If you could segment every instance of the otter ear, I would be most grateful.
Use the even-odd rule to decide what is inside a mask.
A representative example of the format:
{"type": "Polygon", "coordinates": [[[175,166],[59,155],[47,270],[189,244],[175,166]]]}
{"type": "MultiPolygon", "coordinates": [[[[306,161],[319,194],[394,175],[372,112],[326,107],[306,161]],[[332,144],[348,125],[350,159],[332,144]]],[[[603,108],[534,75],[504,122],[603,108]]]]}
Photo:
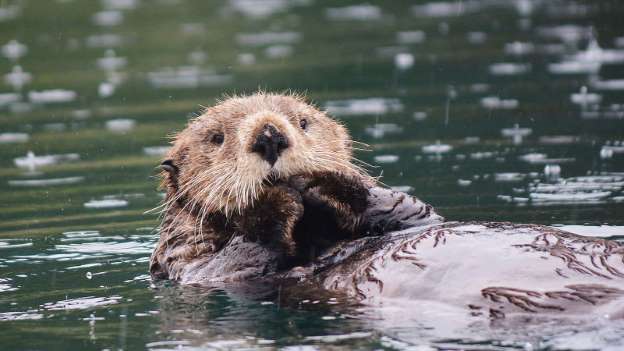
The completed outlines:
{"type": "Polygon", "coordinates": [[[174,175],[178,173],[178,167],[174,165],[173,160],[169,159],[167,159],[162,162],[160,166],[161,169],[167,172],[171,175],[174,175]]]}

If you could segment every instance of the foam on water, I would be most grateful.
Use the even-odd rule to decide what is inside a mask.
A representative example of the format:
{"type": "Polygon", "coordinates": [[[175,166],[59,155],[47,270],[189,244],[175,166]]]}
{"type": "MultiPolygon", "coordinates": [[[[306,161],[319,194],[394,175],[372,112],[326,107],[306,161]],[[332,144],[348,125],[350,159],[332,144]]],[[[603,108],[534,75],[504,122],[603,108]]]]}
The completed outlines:
{"type": "Polygon", "coordinates": [[[545,205],[588,204],[597,204],[611,202],[615,202],[621,195],[624,188],[624,177],[616,175],[598,175],[564,178],[559,178],[561,170],[557,164],[546,164],[543,175],[547,178],[546,182],[538,181],[530,183],[526,186],[526,189],[517,189],[516,193],[520,194],[523,193],[527,195],[528,201],[521,197],[513,197],[509,195],[499,195],[500,199],[511,202],[517,202],[523,205],[528,202],[534,206],[545,205]]]}
{"type": "Polygon", "coordinates": [[[70,90],[60,89],[49,89],[51,90],[31,91],[27,94],[29,99],[32,103],[40,104],[53,103],[65,103],[70,102],[75,100],[78,96],[76,92],[70,90]]]}
{"type": "Polygon", "coordinates": [[[586,87],[584,85],[579,93],[575,93],[570,96],[571,102],[577,104],[585,106],[591,104],[599,104],[602,100],[602,96],[598,94],[593,93],[589,93],[586,87]]]}
{"type": "Polygon", "coordinates": [[[568,163],[576,161],[574,158],[549,158],[546,154],[540,153],[530,153],[528,154],[522,155],[517,158],[523,161],[532,164],[545,164],[564,163],[568,163]]]}
{"type": "Polygon", "coordinates": [[[470,155],[469,155],[471,159],[476,160],[489,159],[494,157],[498,154],[497,153],[489,151],[486,151],[482,152],[478,152],[470,153],[470,155]]]}
{"type": "Polygon", "coordinates": [[[105,33],[101,34],[96,34],[90,35],[85,38],[85,46],[92,48],[107,48],[105,49],[122,46],[124,42],[124,38],[121,35],[109,33],[105,33]]]}
{"type": "Polygon", "coordinates": [[[29,48],[24,44],[14,39],[8,42],[7,44],[3,45],[1,49],[2,55],[11,60],[15,61],[27,54],[29,48]]]}
{"type": "Polygon", "coordinates": [[[0,283],[0,293],[7,292],[16,291],[19,289],[15,287],[14,287],[9,284],[4,283],[0,283]]]}
{"type": "Polygon", "coordinates": [[[544,175],[550,180],[555,180],[560,177],[561,172],[561,168],[559,165],[555,164],[546,164],[544,168],[544,175]]]}
{"type": "Polygon", "coordinates": [[[509,55],[522,56],[532,54],[535,50],[535,45],[530,42],[524,42],[517,41],[513,42],[504,44],[504,52],[509,55]]]}
{"type": "Polygon", "coordinates": [[[428,154],[441,154],[450,152],[453,148],[452,146],[447,144],[442,144],[438,139],[435,144],[427,145],[423,146],[421,149],[423,153],[428,154]]]}
{"type": "Polygon", "coordinates": [[[515,172],[506,172],[504,173],[495,173],[494,176],[494,180],[497,182],[518,182],[522,181],[526,178],[526,174],[519,173],[515,172]]]}
{"type": "MultiPolygon", "coordinates": [[[[152,342],[145,344],[145,347],[152,349],[156,347],[158,347],[158,349],[162,349],[163,346],[167,347],[171,347],[174,349],[186,349],[182,346],[190,345],[190,341],[180,340],[170,340],[168,341],[164,341],[152,342]]],[[[246,344],[244,343],[234,343],[236,344],[223,343],[222,347],[223,346],[234,346],[238,345],[241,346],[246,344]]]]}
{"type": "Polygon", "coordinates": [[[514,144],[521,144],[523,140],[523,138],[532,134],[532,129],[528,128],[520,128],[518,124],[515,124],[513,128],[505,128],[501,129],[501,135],[505,137],[509,137],[512,138],[514,144]]]}
{"type": "Polygon", "coordinates": [[[89,254],[96,254],[100,255],[103,254],[126,255],[150,254],[153,248],[151,243],[147,243],[128,240],[118,241],[109,240],[105,242],[88,242],[73,244],[63,244],[54,246],[56,250],[74,253],[89,254]]]}
{"type": "Polygon", "coordinates": [[[312,341],[324,343],[334,343],[338,341],[367,338],[371,337],[373,334],[369,332],[352,332],[354,333],[344,334],[323,335],[319,336],[309,336],[304,339],[306,341],[312,341]]]}
{"type": "MultiPolygon", "coordinates": [[[[470,43],[474,45],[479,45],[485,43],[488,37],[487,33],[478,31],[473,31],[466,34],[467,40],[470,43]]],[[[506,68],[498,65],[499,64],[494,64],[494,65],[490,67],[490,72],[495,75],[499,74],[504,76],[506,68]]]]}
{"type": "Polygon", "coordinates": [[[396,37],[396,41],[400,44],[408,45],[409,44],[418,44],[423,43],[426,39],[426,33],[423,31],[417,30],[419,31],[407,31],[397,32],[396,37]]]}
{"type": "Polygon", "coordinates": [[[394,61],[395,66],[399,69],[404,70],[410,68],[414,65],[414,57],[412,54],[408,53],[400,53],[395,56],[394,61]]]}
{"type": "Polygon", "coordinates": [[[254,54],[250,53],[241,53],[237,55],[237,60],[239,64],[244,65],[252,65],[256,63],[256,58],[254,54]]]}
{"type": "Polygon", "coordinates": [[[148,73],[147,77],[149,84],[155,88],[164,89],[176,89],[195,88],[207,86],[219,86],[224,85],[232,81],[232,76],[228,74],[218,74],[211,70],[200,69],[198,66],[181,66],[177,67],[167,67],[160,70],[148,73]]]}
{"type": "Polygon", "coordinates": [[[106,10],[95,13],[92,17],[92,22],[98,26],[107,27],[111,27],[120,25],[124,19],[124,15],[121,11],[115,10],[106,10]]]}
{"type": "Polygon", "coordinates": [[[366,127],[364,131],[369,135],[374,138],[382,138],[389,134],[399,134],[403,132],[403,128],[396,124],[392,123],[377,123],[372,126],[366,127]]]}
{"type": "Polygon", "coordinates": [[[580,40],[590,38],[592,34],[592,28],[578,25],[569,24],[567,25],[543,26],[537,28],[537,33],[541,36],[546,38],[557,39],[564,42],[569,43],[576,43],[580,40]]]}
{"type": "Polygon", "coordinates": [[[17,167],[30,169],[32,170],[37,167],[49,166],[65,162],[69,162],[78,161],[81,157],[76,153],[49,155],[42,155],[38,156],[33,153],[35,152],[29,151],[25,157],[18,157],[14,159],[14,163],[17,167]]]}
{"type": "Polygon", "coordinates": [[[374,161],[377,163],[383,163],[381,164],[390,163],[395,163],[399,160],[399,156],[397,155],[378,155],[374,157],[374,161]]]}
{"type": "Polygon", "coordinates": [[[330,100],[325,103],[325,109],[331,114],[338,116],[371,115],[378,115],[390,113],[394,113],[403,111],[403,105],[399,99],[391,98],[384,98],[370,97],[372,98],[340,100],[330,100]]]}
{"type": "Polygon", "coordinates": [[[417,111],[412,114],[412,118],[417,121],[424,121],[427,117],[428,116],[426,112],[422,111],[417,111]]]}
{"type": "Polygon", "coordinates": [[[442,17],[459,16],[476,11],[480,8],[480,4],[476,1],[449,2],[443,1],[436,1],[434,2],[430,2],[420,5],[414,5],[411,9],[412,14],[418,17],[442,17]]]}
{"type": "Polygon", "coordinates": [[[113,95],[116,89],[116,85],[109,83],[111,82],[102,82],[98,87],[98,95],[103,98],[105,98],[109,97],[113,95]]]}
{"type": "Polygon", "coordinates": [[[166,154],[170,149],[170,146],[147,146],[143,148],[143,152],[147,155],[150,156],[162,156],[166,154]]]}
{"type": "Polygon", "coordinates": [[[139,4],[139,0],[101,0],[102,5],[105,9],[112,10],[134,10],[139,4]]]}
{"type": "Polygon", "coordinates": [[[32,312],[1,312],[0,315],[0,321],[13,321],[32,320],[36,320],[43,319],[44,315],[40,313],[32,312]]]}
{"type": "Polygon", "coordinates": [[[592,38],[586,50],[580,51],[569,58],[573,61],[580,62],[588,62],[609,63],[611,64],[616,63],[620,63],[624,62],[624,50],[612,49],[602,49],[596,40],[592,38]]]}
{"type": "Polygon", "coordinates": [[[92,296],[83,297],[63,300],[55,302],[51,302],[40,305],[42,309],[51,311],[72,310],[89,310],[105,306],[111,305],[118,304],[122,298],[121,296],[98,297],[92,296]]]}
{"type": "Polygon", "coordinates": [[[374,20],[380,20],[383,16],[381,9],[377,6],[372,5],[368,4],[360,4],[343,7],[333,8],[326,8],[326,17],[331,20],[357,20],[361,21],[374,20]]]}
{"type": "Polygon", "coordinates": [[[122,118],[117,118],[119,119],[114,119],[106,121],[105,125],[106,129],[112,132],[117,133],[124,134],[134,129],[136,125],[136,121],[134,119],[122,118]]]}
{"type": "Polygon", "coordinates": [[[10,104],[20,101],[21,97],[19,94],[15,93],[0,93],[0,107],[3,107],[10,104]]]}
{"type": "Polygon", "coordinates": [[[293,47],[288,45],[272,45],[266,48],[265,47],[264,53],[267,58],[274,59],[286,58],[292,55],[294,51],[293,47]]]}
{"type": "Polygon", "coordinates": [[[70,266],[65,269],[69,270],[78,270],[88,268],[100,267],[104,265],[101,263],[87,263],[89,264],[85,264],[74,266],[70,266]]]}
{"type": "Polygon", "coordinates": [[[124,57],[120,57],[116,56],[115,51],[109,49],[105,52],[105,56],[97,59],[97,66],[101,69],[107,71],[111,71],[118,70],[124,68],[127,64],[127,59],[124,57]]]}
{"type": "Polygon", "coordinates": [[[233,11],[253,19],[260,19],[269,17],[275,14],[283,12],[293,7],[307,5],[312,1],[310,0],[229,0],[228,4],[233,11]]]}
{"type": "Polygon", "coordinates": [[[593,89],[600,90],[613,91],[617,91],[624,90],[624,79],[615,79],[601,80],[597,79],[590,79],[590,85],[593,89]]]}
{"type": "Polygon", "coordinates": [[[556,63],[551,63],[548,65],[548,69],[551,73],[556,74],[593,74],[597,73],[600,69],[601,65],[599,62],[588,62],[566,61],[556,63]]]}
{"type": "Polygon", "coordinates": [[[614,146],[616,145],[605,145],[601,147],[600,154],[602,158],[610,158],[617,154],[624,154],[624,145],[614,146]]]}
{"type": "Polygon", "coordinates": [[[472,183],[472,181],[471,180],[459,179],[458,178],[457,183],[458,185],[462,187],[466,187],[471,185],[472,183]]]}
{"type": "Polygon", "coordinates": [[[0,133],[0,144],[13,143],[22,143],[27,142],[30,138],[29,134],[25,133],[0,133]]]}
{"type": "Polygon", "coordinates": [[[12,87],[17,91],[21,90],[23,87],[31,82],[33,78],[32,74],[23,70],[21,66],[17,65],[12,67],[12,69],[9,73],[5,74],[5,82],[12,87]]]}
{"type": "Polygon", "coordinates": [[[494,75],[503,76],[519,75],[527,73],[531,70],[531,66],[528,64],[511,63],[507,62],[497,63],[490,65],[489,70],[490,74],[494,75]]]}
{"type": "Polygon", "coordinates": [[[574,144],[579,142],[580,138],[578,136],[566,135],[547,135],[545,136],[540,136],[538,141],[542,144],[553,145],[555,145],[574,144]]]}
{"type": "Polygon", "coordinates": [[[243,33],[237,34],[236,38],[236,42],[241,45],[250,46],[263,46],[279,44],[293,44],[297,43],[301,41],[302,37],[301,33],[295,32],[260,32],[258,33],[243,33]]]}
{"type": "Polygon", "coordinates": [[[0,241],[0,250],[7,249],[11,249],[29,247],[33,245],[33,243],[31,242],[19,242],[19,241],[15,243],[8,241],[0,241]]]}
{"type": "Polygon", "coordinates": [[[496,96],[489,96],[481,99],[480,102],[482,107],[493,110],[498,109],[516,109],[519,104],[518,100],[514,99],[502,99],[496,96]]]}
{"type": "Polygon", "coordinates": [[[14,4],[10,4],[12,5],[3,5],[0,9],[0,22],[4,22],[12,20],[16,18],[20,15],[21,11],[21,9],[18,5],[14,4]]]}
{"type": "Polygon", "coordinates": [[[74,184],[82,182],[85,178],[81,176],[75,176],[73,177],[54,178],[40,179],[31,179],[9,180],[8,183],[9,185],[19,187],[39,187],[56,186],[63,185],[74,184]]]}
{"type": "Polygon", "coordinates": [[[592,200],[600,200],[605,198],[612,194],[611,192],[591,191],[593,192],[571,193],[564,193],[560,194],[554,193],[531,193],[530,196],[534,203],[545,202],[551,202],[555,203],[568,202],[581,203],[587,201],[590,203],[596,203],[592,200]]]}
{"type": "Polygon", "coordinates": [[[127,200],[119,199],[104,199],[102,200],[92,200],[85,203],[84,202],[84,207],[87,208],[99,209],[112,208],[124,207],[128,206],[128,202],[127,200]]]}

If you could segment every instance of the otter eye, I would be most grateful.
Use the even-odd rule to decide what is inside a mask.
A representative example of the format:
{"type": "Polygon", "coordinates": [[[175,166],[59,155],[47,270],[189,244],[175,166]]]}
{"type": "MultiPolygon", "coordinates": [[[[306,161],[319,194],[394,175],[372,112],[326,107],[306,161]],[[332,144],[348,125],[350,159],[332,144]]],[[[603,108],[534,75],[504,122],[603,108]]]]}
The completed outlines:
{"type": "Polygon", "coordinates": [[[308,121],[306,119],[302,119],[299,121],[300,127],[304,130],[306,130],[308,125],[308,121]]]}
{"type": "Polygon", "coordinates": [[[223,143],[224,141],[224,135],[221,133],[217,133],[212,136],[211,141],[214,144],[219,145],[223,143]]]}

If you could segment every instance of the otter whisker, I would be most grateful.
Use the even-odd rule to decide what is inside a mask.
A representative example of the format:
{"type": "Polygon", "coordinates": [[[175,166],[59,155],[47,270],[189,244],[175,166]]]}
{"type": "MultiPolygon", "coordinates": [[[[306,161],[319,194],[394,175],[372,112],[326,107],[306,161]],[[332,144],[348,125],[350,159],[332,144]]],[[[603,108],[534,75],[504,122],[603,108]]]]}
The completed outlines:
{"type": "Polygon", "coordinates": [[[371,145],[366,143],[350,139],[351,140],[348,140],[350,143],[359,145],[360,146],[367,148],[371,148],[371,145]]]}
{"type": "Polygon", "coordinates": [[[377,165],[373,165],[364,161],[361,160],[355,157],[352,157],[352,161],[357,162],[363,165],[364,166],[372,168],[379,168],[379,166],[377,165]]]}
{"type": "Polygon", "coordinates": [[[360,173],[365,174],[367,173],[365,169],[357,165],[349,163],[346,163],[340,160],[337,160],[331,155],[319,153],[318,156],[320,156],[318,160],[318,161],[327,162],[332,164],[335,166],[347,169],[356,171],[356,173],[360,173]]]}

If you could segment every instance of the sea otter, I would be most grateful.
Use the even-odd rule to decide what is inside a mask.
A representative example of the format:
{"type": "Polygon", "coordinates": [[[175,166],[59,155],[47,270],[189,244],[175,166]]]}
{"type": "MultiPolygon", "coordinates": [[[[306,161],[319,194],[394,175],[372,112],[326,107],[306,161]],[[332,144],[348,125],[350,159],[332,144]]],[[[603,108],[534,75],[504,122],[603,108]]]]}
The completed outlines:
{"type": "Polygon", "coordinates": [[[186,284],[231,284],[267,281],[294,284],[309,284],[370,302],[385,298],[439,301],[466,308],[473,314],[497,318],[513,312],[562,312],[609,311],[611,316],[624,316],[624,245],[614,241],[583,237],[544,226],[501,223],[464,223],[446,222],[427,204],[409,195],[383,188],[352,161],[352,142],[345,127],[298,96],[258,93],[250,96],[231,97],[207,109],[174,138],[173,146],[162,163],[162,185],[166,192],[159,241],[151,257],[150,272],[155,278],[166,278],[186,284]]]}

